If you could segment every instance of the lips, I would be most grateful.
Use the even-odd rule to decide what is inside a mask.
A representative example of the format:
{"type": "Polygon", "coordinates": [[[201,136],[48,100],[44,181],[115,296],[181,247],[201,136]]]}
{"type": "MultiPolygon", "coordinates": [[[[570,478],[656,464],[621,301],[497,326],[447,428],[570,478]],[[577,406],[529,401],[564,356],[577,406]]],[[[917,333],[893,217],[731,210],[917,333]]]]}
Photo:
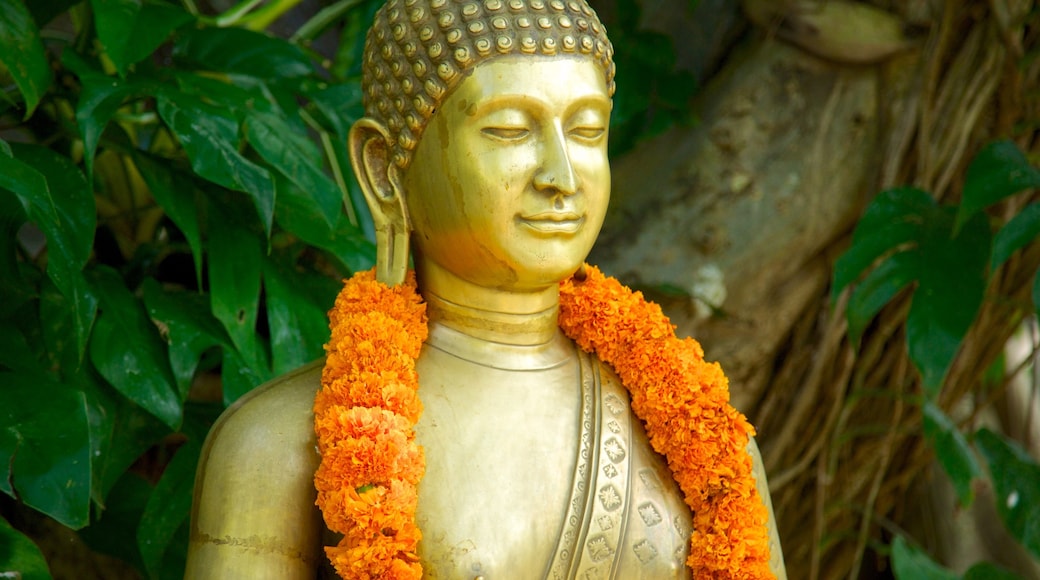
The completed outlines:
{"type": "Polygon", "coordinates": [[[584,216],[571,212],[544,212],[539,214],[517,216],[517,220],[520,224],[540,233],[549,234],[573,234],[580,230],[585,220],[584,216]]]}

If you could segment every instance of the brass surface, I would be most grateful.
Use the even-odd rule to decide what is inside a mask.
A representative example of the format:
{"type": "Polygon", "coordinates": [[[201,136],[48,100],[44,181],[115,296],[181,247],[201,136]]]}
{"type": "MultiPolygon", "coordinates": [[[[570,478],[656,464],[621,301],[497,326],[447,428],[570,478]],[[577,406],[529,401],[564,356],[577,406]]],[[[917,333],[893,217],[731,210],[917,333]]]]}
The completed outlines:
{"type": "MultiPolygon", "coordinates": [[[[372,117],[357,122],[349,136],[352,162],[377,224],[380,280],[402,280],[411,242],[421,291],[428,304],[431,334],[417,362],[424,412],[415,431],[426,452],[427,472],[419,487],[418,522],[425,535],[419,549],[427,578],[685,578],[691,515],[661,458],[652,450],[616,376],[595,359],[580,352],[557,328],[558,282],[578,269],[592,247],[606,210],[611,185],[606,144],[611,101],[604,60],[579,54],[551,56],[510,54],[477,62],[432,113],[404,173],[391,152],[401,132],[372,117]]],[[[320,367],[309,367],[266,385],[228,410],[209,435],[196,480],[187,578],[312,578],[325,573],[320,548],[327,535],[314,508],[313,473],[317,465],[311,405],[320,381],[320,367]]],[[[756,470],[761,490],[767,494],[762,470],[756,470]]],[[[506,0],[485,0],[484,5],[505,6],[506,0]]],[[[531,6],[563,2],[530,0],[531,6]]]]}
{"type": "Polygon", "coordinates": [[[362,69],[366,117],[389,129],[387,151],[395,170],[405,170],[434,112],[440,109],[442,102],[478,64],[506,55],[579,57],[596,62],[608,88],[608,96],[613,96],[615,71],[612,46],[595,12],[582,0],[482,0],[462,2],[457,0],[390,0],[376,14],[367,38],[362,69]]]}
{"type": "Polygon", "coordinates": [[[313,474],[320,460],[315,447],[312,410],[315,391],[320,382],[321,365],[314,364],[284,376],[249,393],[229,408],[212,428],[203,450],[195,483],[186,578],[212,579],[313,578],[325,555],[321,551],[320,515],[314,505],[313,474]]]}
{"type": "Polygon", "coordinates": [[[424,290],[452,302],[487,311],[526,314],[543,311],[555,304],[557,283],[575,271],[590,251],[604,218],[609,197],[610,175],[606,148],[610,106],[601,70],[589,59],[507,56],[482,64],[448,97],[426,131],[403,183],[415,243],[416,266],[424,290]]]}

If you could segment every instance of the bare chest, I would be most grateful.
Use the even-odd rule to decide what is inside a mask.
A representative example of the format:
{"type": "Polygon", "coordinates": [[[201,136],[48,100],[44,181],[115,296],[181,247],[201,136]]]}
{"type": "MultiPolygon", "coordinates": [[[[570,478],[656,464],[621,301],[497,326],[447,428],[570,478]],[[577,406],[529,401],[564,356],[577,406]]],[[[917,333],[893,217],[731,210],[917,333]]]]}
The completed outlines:
{"type": "Polygon", "coordinates": [[[544,562],[557,543],[572,485],[579,432],[580,375],[576,362],[533,371],[520,371],[491,368],[433,350],[421,356],[418,367],[424,412],[415,430],[426,455],[426,473],[419,488],[419,512],[416,517],[424,535],[420,550],[429,578],[494,578],[493,571],[509,570],[509,578],[544,578],[544,562]]]}

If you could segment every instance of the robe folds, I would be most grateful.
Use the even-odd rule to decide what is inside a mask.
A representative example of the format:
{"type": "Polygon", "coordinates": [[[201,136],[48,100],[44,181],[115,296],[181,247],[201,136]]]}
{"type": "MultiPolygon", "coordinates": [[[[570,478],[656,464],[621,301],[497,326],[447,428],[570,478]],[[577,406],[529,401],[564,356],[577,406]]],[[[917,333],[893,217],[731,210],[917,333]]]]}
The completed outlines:
{"type": "Polygon", "coordinates": [[[556,346],[531,356],[519,355],[514,347],[475,349],[467,338],[444,327],[433,327],[419,362],[420,393],[425,409],[415,432],[426,453],[426,474],[420,483],[417,522],[424,535],[418,547],[426,579],[509,580],[571,579],[618,580],[690,578],[686,564],[693,517],[663,458],[652,450],[641,422],[631,410],[627,391],[611,368],[560,335],[556,346]]]}

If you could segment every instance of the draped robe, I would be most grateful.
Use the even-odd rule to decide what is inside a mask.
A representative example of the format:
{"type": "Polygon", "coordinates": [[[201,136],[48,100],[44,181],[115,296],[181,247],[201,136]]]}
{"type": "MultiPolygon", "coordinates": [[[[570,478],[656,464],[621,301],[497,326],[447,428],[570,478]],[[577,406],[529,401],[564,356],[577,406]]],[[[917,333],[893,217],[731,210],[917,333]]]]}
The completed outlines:
{"type": "MultiPolygon", "coordinates": [[[[415,430],[426,451],[426,475],[421,483],[418,522],[425,536],[419,547],[426,578],[475,579],[575,578],[592,579],[685,578],[691,516],[662,458],[652,451],[642,426],[630,409],[626,390],[610,369],[559,334],[550,350],[517,356],[512,347],[487,345],[474,358],[462,356],[465,338],[433,326],[419,363],[421,397],[427,409],[415,430]]],[[[284,376],[246,395],[224,414],[209,434],[200,462],[193,508],[188,578],[279,578],[336,577],[318,545],[339,541],[326,531],[323,543],[312,478],[318,462],[311,409],[322,371],[318,363],[284,376]]],[[[785,578],[775,525],[770,527],[773,568],[785,578]]],[[[752,443],[760,494],[766,492],[760,459],[752,443]]]]}
{"type": "Polygon", "coordinates": [[[426,578],[518,579],[527,578],[591,579],[690,578],[686,565],[692,516],[662,457],[652,451],[642,425],[630,409],[628,393],[612,370],[559,335],[554,355],[521,356],[511,369],[512,347],[492,348],[478,354],[461,355],[468,338],[445,328],[433,329],[418,367],[425,412],[416,430],[427,457],[427,473],[420,485],[418,522],[425,536],[419,548],[426,578]],[[424,376],[433,367],[450,377],[469,377],[440,383],[424,376]],[[542,383],[560,377],[567,379],[562,385],[542,383]],[[542,406],[538,397],[550,400],[542,406]]]}

